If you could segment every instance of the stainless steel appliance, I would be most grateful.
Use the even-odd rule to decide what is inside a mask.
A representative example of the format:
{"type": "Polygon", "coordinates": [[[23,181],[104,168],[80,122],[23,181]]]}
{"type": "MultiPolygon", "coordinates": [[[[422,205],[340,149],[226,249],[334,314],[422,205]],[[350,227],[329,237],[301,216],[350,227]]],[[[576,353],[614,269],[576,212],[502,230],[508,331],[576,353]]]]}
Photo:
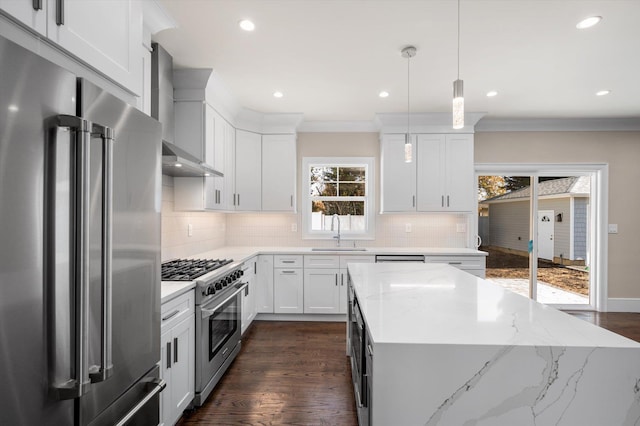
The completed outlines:
{"type": "Polygon", "coordinates": [[[388,263],[393,262],[416,263],[425,263],[425,255],[413,255],[391,254],[380,254],[375,256],[375,263],[388,263]]]}
{"type": "Polygon", "coordinates": [[[242,291],[247,287],[247,283],[241,281],[243,264],[229,260],[196,260],[182,259],[162,263],[163,281],[196,281],[195,301],[196,309],[196,346],[195,391],[194,406],[201,406],[224,374],[239,352],[241,347],[242,291]]]}
{"type": "Polygon", "coordinates": [[[158,378],[160,338],[160,172],[161,126],[154,120],[97,87],[9,41],[0,37],[0,245],[0,381],[3,385],[0,400],[0,425],[157,425],[159,418],[159,393],[164,385],[158,378]]]}
{"type": "Polygon", "coordinates": [[[351,363],[352,380],[354,387],[354,393],[356,402],[359,425],[364,426],[370,424],[371,390],[372,364],[373,350],[358,300],[353,289],[350,278],[348,278],[348,325],[349,329],[348,338],[349,352],[351,363]]]}

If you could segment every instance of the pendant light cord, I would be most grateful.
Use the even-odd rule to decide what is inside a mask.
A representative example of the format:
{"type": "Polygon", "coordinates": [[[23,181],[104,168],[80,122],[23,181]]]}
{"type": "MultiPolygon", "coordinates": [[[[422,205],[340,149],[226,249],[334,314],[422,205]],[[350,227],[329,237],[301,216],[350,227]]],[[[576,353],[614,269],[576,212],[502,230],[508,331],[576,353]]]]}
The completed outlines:
{"type": "Polygon", "coordinates": [[[407,56],[408,65],[407,66],[407,139],[410,144],[410,64],[411,56],[410,52],[407,56]]]}
{"type": "Polygon", "coordinates": [[[457,5],[457,70],[458,80],[460,77],[460,72],[459,74],[460,64],[460,0],[458,0],[457,5]]]}

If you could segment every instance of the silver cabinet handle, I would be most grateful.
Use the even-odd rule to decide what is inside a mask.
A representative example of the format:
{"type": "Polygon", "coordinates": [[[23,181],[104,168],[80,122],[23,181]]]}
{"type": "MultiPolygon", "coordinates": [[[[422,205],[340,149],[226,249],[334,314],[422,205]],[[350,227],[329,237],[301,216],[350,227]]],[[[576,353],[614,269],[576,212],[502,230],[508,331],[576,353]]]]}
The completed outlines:
{"type": "Polygon", "coordinates": [[[280,272],[283,274],[294,274],[297,272],[293,270],[284,270],[280,272]]]}
{"type": "Polygon", "coordinates": [[[102,142],[102,226],[101,231],[102,235],[101,260],[102,325],[101,329],[100,365],[90,367],[90,378],[93,383],[100,382],[108,379],[112,374],[113,366],[111,362],[112,354],[112,230],[113,204],[113,155],[114,133],[111,128],[92,123],[92,135],[100,138],[102,142]]]}
{"type": "Polygon", "coordinates": [[[335,277],[335,286],[338,286],[338,275],[336,272],[335,277]]]}
{"type": "Polygon", "coordinates": [[[341,286],[344,286],[344,274],[341,274],[341,286]]]}
{"type": "Polygon", "coordinates": [[[238,194],[237,197],[237,203],[239,207],[241,203],[240,202],[240,194],[238,194]]]}
{"type": "Polygon", "coordinates": [[[178,363],[178,337],[175,337],[174,340],[174,363],[178,363]]]}
{"type": "Polygon", "coordinates": [[[153,398],[159,393],[163,391],[166,386],[166,382],[161,379],[153,379],[153,381],[147,383],[146,386],[151,388],[148,394],[119,421],[115,426],[123,426],[136,414],[153,398]]]}
{"type": "Polygon", "coordinates": [[[444,207],[444,195],[442,195],[441,198],[441,207],[444,207]]]}
{"type": "Polygon", "coordinates": [[[166,367],[167,369],[171,368],[172,363],[171,348],[171,342],[167,342],[166,351],[166,367]]]}
{"type": "Polygon", "coordinates": [[[456,261],[458,262],[452,261],[454,262],[448,262],[449,265],[462,265],[462,262],[460,261],[456,261]]]}
{"type": "Polygon", "coordinates": [[[65,14],[64,9],[64,0],[56,0],[56,24],[59,26],[64,25],[65,14]]]}
{"type": "Polygon", "coordinates": [[[89,171],[90,163],[90,138],[91,122],[75,116],[65,115],[57,115],[47,120],[45,126],[48,130],[47,134],[50,138],[46,146],[47,153],[45,211],[51,213],[47,216],[45,226],[46,267],[47,284],[50,294],[49,320],[53,326],[48,341],[48,356],[52,366],[49,377],[50,390],[53,397],[61,400],[78,398],[90,390],[88,347],[89,301],[89,213],[90,191],[89,171]],[[64,225],[64,229],[57,229],[58,223],[57,179],[62,167],[69,167],[69,177],[71,178],[69,204],[61,204],[60,209],[69,216],[69,223],[64,225]],[[69,252],[64,256],[69,258],[68,273],[63,282],[58,282],[60,273],[57,269],[57,255],[58,249],[69,252]],[[69,128],[72,135],[69,146],[69,152],[57,154],[65,145],[57,140],[57,128],[69,128]],[[68,244],[62,247],[57,234],[67,233],[69,229],[75,230],[68,244]],[[56,295],[57,289],[69,289],[66,296],[56,295]],[[59,318],[68,314],[68,322],[59,318]],[[64,298],[73,301],[65,303],[64,298]]]}
{"type": "Polygon", "coordinates": [[[234,192],[233,197],[233,205],[236,206],[236,195],[234,192]]]}
{"type": "Polygon", "coordinates": [[[412,197],[412,206],[415,207],[416,207],[416,203],[415,202],[416,197],[414,194],[412,197]]]}
{"type": "Polygon", "coordinates": [[[293,195],[291,195],[290,198],[290,206],[293,207],[293,195]]]}
{"type": "Polygon", "coordinates": [[[449,199],[450,199],[449,195],[447,195],[447,207],[451,206],[450,205],[449,199]]]}
{"type": "Polygon", "coordinates": [[[42,0],[33,0],[32,5],[33,9],[37,11],[38,10],[42,10],[42,0]]]}
{"type": "Polygon", "coordinates": [[[166,316],[164,317],[162,317],[162,321],[165,321],[173,317],[179,313],[180,311],[180,309],[177,309],[175,310],[166,316]]]}
{"type": "Polygon", "coordinates": [[[295,262],[295,260],[283,260],[280,262],[284,263],[289,264],[294,264],[295,262]]]}

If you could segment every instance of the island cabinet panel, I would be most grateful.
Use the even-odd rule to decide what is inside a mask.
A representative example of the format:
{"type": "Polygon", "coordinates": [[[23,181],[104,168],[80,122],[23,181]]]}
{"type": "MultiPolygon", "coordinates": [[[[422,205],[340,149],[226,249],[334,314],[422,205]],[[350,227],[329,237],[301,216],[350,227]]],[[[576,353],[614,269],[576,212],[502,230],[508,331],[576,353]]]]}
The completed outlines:
{"type": "Polygon", "coordinates": [[[520,296],[488,281],[480,279],[446,264],[349,264],[350,324],[361,317],[366,334],[353,327],[347,327],[347,340],[351,346],[352,365],[358,365],[356,354],[362,354],[365,360],[360,381],[354,388],[358,403],[360,424],[374,426],[399,425],[461,425],[470,424],[505,425],[635,425],[640,419],[640,399],[637,395],[640,375],[640,344],[547,306],[520,296]]]}

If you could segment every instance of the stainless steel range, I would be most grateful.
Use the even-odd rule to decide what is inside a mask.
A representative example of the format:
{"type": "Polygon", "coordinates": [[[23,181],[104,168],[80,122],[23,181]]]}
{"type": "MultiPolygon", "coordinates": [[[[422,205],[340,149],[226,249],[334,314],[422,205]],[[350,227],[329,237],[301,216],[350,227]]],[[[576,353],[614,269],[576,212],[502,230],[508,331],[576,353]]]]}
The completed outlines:
{"type": "Polygon", "coordinates": [[[168,262],[162,264],[162,281],[196,281],[195,304],[196,312],[195,389],[194,406],[201,406],[241,349],[241,293],[248,284],[240,279],[243,274],[241,262],[234,262],[228,259],[203,260],[199,259],[181,259],[168,262]]]}

